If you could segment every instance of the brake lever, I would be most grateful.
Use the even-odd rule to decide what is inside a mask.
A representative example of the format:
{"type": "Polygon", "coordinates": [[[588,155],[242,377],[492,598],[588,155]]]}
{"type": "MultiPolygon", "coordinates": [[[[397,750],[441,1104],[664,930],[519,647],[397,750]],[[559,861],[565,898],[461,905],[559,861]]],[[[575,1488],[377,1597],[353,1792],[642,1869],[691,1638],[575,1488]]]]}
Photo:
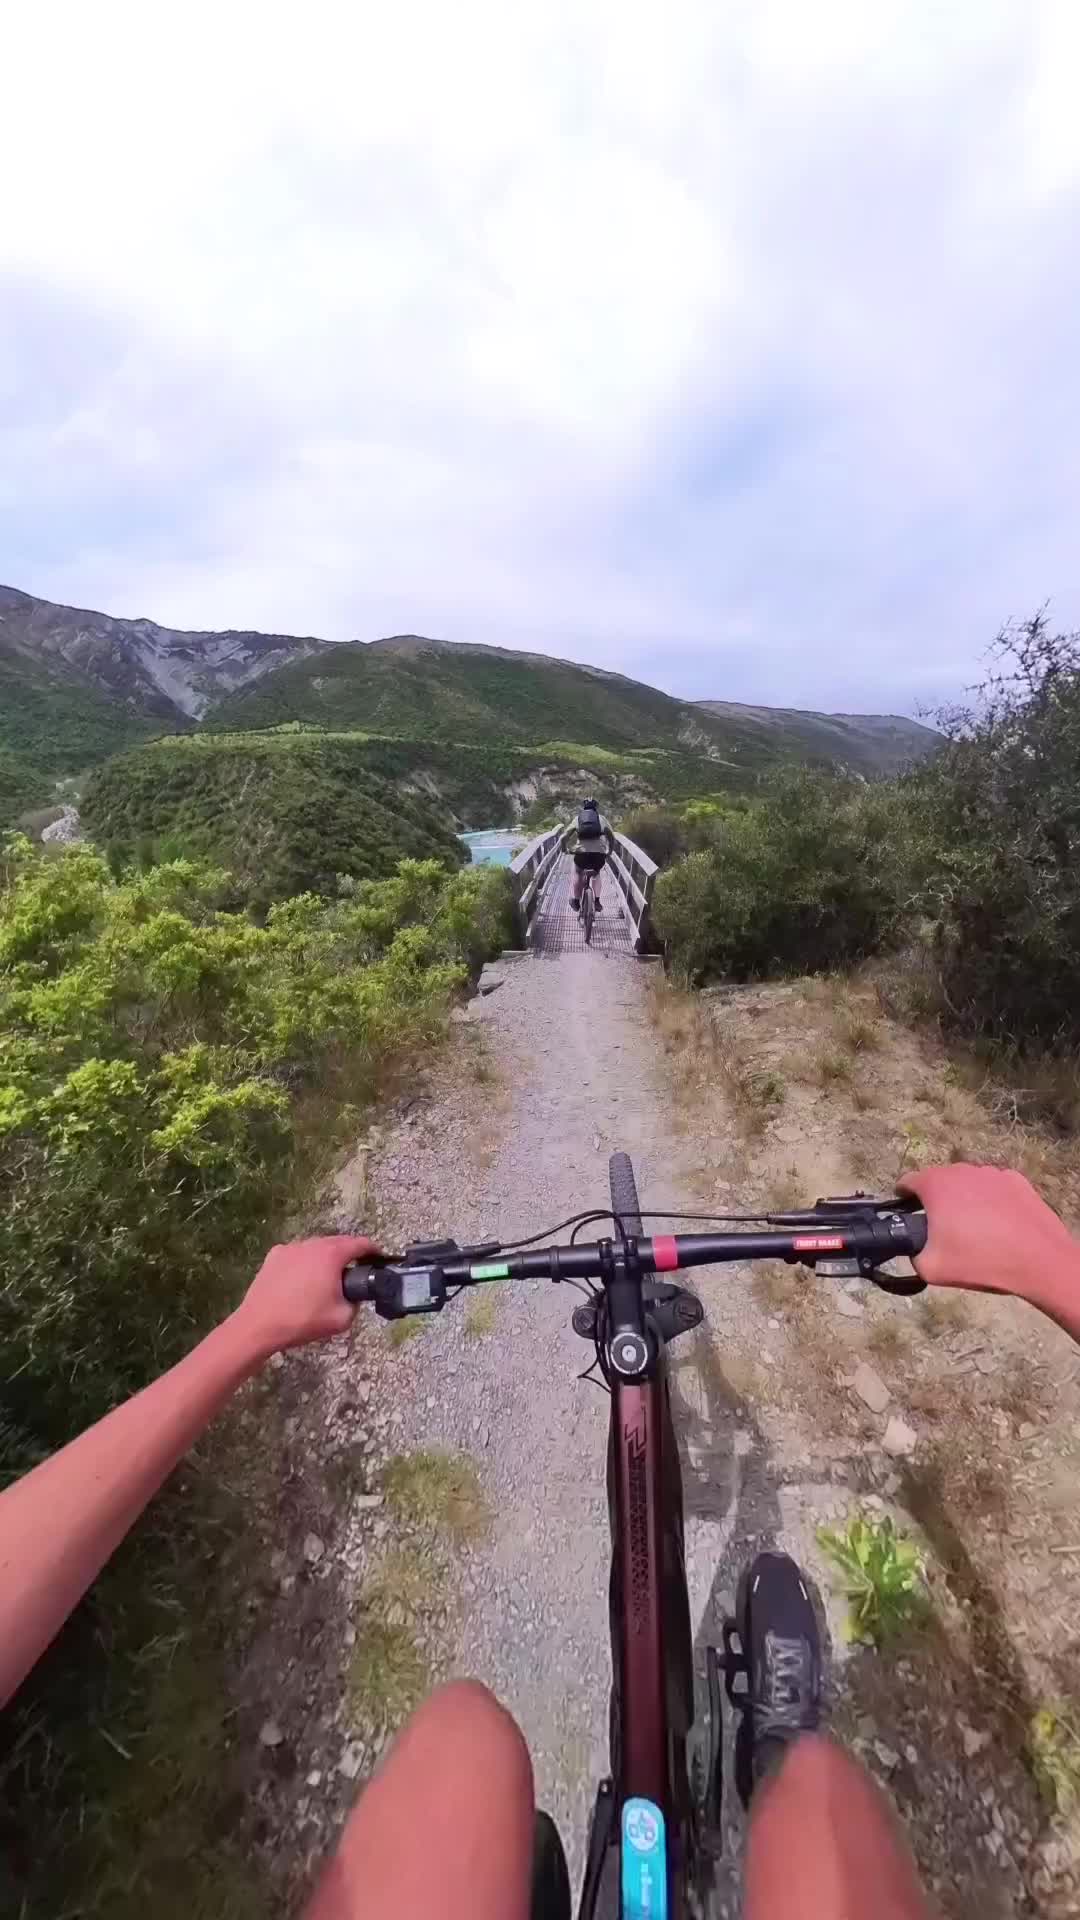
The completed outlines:
{"type": "Polygon", "coordinates": [[[890,1258],[900,1256],[911,1258],[922,1250],[927,1240],[927,1223],[924,1211],[915,1197],[903,1196],[878,1197],[861,1194],[823,1198],[793,1223],[840,1227],[842,1221],[867,1227],[877,1245],[835,1261],[814,1261],[815,1271],[837,1278],[862,1277],[892,1295],[909,1297],[924,1292],[927,1283],[917,1274],[890,1274],[883,1267],[890,1258]],[[908,1243],[894,1253],[888,1246],[889,1235],[901,1237],[908,1243]]]}

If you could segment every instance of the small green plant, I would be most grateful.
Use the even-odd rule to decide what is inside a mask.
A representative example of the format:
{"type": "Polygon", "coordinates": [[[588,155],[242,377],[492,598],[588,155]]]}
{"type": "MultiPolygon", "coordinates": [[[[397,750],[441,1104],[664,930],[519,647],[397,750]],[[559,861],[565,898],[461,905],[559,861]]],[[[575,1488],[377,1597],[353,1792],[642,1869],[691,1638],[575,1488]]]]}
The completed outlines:
{"type": "Polygon", "coordinates": [[[497,1316],[497,1304],[493,1291],[484,1291],[475,1296],[470,1302],[464,1321],[464,1334],[467,1339],[479,1339],[491,1334],[495,1327],[497,1316]]]}
{"type": "Polygon", "coordinates": [[[1045,1704],[1032,1716],[1029,1734],[1029,1753],[1036,1782],[1046,1801],[1057,1813],[1068,1816],[1080,1806],[1080,1728],[1059,1703],[1053,1706],[1045,1704]]]}
{"type": "Polygon", "coordinates": [[[386,1337],[389,1344],[393,1349],[398,1349],[423,1333],[427,1323],[419,1317],[410,1316],[398,1320],[389,1322],[387,1326],[386,1337]]]}
{"type": "Polygon", "coordinates": [[[392,1625],[373,1615],[361,1623],[350,1663],[348,1689],[351,1708],[361,1721],[378,1726],[394,1728],[402,1722],[430,1689],[431,1681],[429,1666],[411,1631],[404,1625],[392,1625]]]}
{"type": "Polygon", "coordinates": [[[846,1634],[850,1640],[881,1648],[888,1640],[923,1617],[927,1608],[923,1558],[915,1543],[895,1527],[891,1518],[859,1512],[853,1515],[843,1531],[819,1526],[817,1540],[839,1574],[849,1606],[846,1634]]]}
{"type": "Polygon", "coordinates": [[[783,1075],[775,1070],[766,1070],[752,1076],[751,1084],[754,1095],[763,1108],[772,1108],[782,1106],[786,1097],[786,1083],[783,1075]]]}
{"type": "Polygon", "coordinates": [[[388,1463],[383,1474],[383,1485],[388,1505],[399,1519],[422,1530],[445,1535],[457,1545],[465,1545],[479,1538],[487,1529],[491,1517],[476,1468],[469,1458],[436,1449],[395,1456],[388,1463]]]}
{"type": "Polygon", "coordinates": [[[903,1143],[896,1170],[898,1175],[907,1166],[926,1159],[929,1151],[929,1143],[925,1132],[913,1121],[904,1122],[902,1130],[903,1136],[903,1143]]]}
{"type": "Polygon", "coordinates": [[[413,1546],[396,1545],[378,1562],[364,1584],[362,1602],[365,1612],[386,1614],[396,1603],[408,1614],[421,1615],[443,1599],[437,1569],[433,1568],[430,1557],[413,1546]]]}

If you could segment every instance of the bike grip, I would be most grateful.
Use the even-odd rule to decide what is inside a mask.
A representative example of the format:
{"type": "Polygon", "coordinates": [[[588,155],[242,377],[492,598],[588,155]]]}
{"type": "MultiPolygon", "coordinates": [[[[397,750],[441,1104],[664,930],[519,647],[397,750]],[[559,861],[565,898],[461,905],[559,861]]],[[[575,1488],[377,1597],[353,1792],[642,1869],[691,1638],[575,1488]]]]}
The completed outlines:
{"type": "Polygon", "coordinates": [[[928,1235],[928,1221],[924,1211],[913,1211],[906,1219],[907,1236],[910,1242],[908,1253],[913,1257],[924,1250],[928,1235]]]}
{"type": "Polygon", "coordinates": [[[342,1276],[342,1290],[345,1299],[352,1304],[369,1303],[375,1301],[375,1274],[372,1267],[355,1262],[345,1266],[342,1276]]]}

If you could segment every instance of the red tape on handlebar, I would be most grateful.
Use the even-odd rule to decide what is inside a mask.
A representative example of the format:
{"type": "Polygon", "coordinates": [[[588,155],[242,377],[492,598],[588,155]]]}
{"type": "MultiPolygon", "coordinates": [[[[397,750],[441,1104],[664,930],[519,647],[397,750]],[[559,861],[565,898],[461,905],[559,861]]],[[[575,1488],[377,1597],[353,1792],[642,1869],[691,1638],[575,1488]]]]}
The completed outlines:
{"type": "Polygon", "coordinates": [[[679,1266],[677,1242],[675,1236],[654,1236],[652,1244],[654,1266],[656,1271],[675,1271],[679,1266]]]}

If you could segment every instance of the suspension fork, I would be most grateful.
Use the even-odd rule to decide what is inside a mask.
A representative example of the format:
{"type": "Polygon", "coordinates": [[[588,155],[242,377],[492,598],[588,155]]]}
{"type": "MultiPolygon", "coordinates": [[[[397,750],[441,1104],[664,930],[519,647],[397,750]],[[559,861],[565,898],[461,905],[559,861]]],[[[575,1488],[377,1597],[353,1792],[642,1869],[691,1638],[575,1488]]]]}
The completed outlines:
{"type": "Polygon", "coordinates": [[[621,1719],[621,1777],[616,1784],[620,1804],[634,1795],[654,1801],[668,1815],[672,1813],[663,1639],[662,1516],[663,1381],[655,1376],[636,1384],[612,1380],[611,1431],[614,1478],[613,1547],[620,1573],[621,1616],[617,1624],[621,1719]]]}

